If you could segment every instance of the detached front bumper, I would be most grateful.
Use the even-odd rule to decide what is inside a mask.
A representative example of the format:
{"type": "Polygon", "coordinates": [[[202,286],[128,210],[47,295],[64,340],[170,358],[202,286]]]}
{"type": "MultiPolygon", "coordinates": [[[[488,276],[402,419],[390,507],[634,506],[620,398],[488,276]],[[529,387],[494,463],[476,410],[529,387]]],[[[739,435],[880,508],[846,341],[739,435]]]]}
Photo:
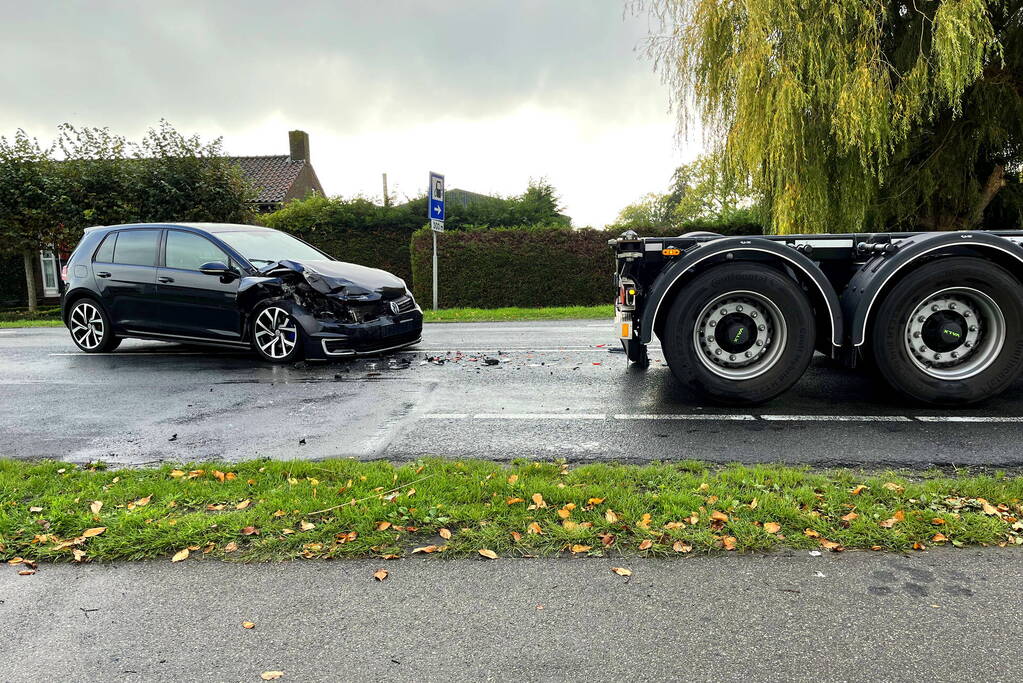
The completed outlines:
{"type": "Polygon", "coordinates": [[[315,330],[307,328],[306,358],[318,359],[339,358],[373,354],[400,349],[415,344],[422,339],[423,317],[421,310],[417,308],[412,311],[392,316],[384,316],[368,322],[360,323],[336,323],[316,320],[315,330]]]}

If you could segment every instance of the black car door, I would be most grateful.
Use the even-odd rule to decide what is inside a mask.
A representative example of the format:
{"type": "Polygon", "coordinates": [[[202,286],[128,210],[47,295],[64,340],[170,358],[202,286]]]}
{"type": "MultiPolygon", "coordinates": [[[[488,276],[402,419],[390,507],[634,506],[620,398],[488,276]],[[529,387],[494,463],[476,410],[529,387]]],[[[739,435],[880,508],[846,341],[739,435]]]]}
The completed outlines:
{"type": "Polygon", "coordinates": [[[156,304],[156,266],[161,234],[160,229],[134,229],[119,231],[109,234],[96,252],[93,268],[99,294],[115,328],[122,330],[152,331],[157,324],[158,312],[156,304]]]}
{"type": "Polygon", "coordinates": [[[231,265],[229,256],[210,240],[200,234],[173,229],[166,232],[163,263],[157,270],[157,284],[162,332],[179,336],[224,341],[239,341],[241,337],[241,318],[237,305],[238,277],[203,274],[199,269],[202,264],[216,262],[231,265]]]}

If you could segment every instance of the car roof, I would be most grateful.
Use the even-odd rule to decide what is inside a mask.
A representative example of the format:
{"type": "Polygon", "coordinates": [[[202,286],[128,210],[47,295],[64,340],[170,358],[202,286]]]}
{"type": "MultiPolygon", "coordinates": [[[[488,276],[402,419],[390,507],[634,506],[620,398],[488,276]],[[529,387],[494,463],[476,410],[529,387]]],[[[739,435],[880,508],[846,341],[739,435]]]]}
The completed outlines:
{"type": "Polygon", "coordinates": [[[87,229],[88,231],[100,229],[137,229],[154,228],[183,227],[201,231],[212,234],[217,233],[249,231],[272,231],[271,228],[253,225],[218,223],[205,223],[167,222],[165,223],[143,223],[106,226],[97,226],[87,229]]]}

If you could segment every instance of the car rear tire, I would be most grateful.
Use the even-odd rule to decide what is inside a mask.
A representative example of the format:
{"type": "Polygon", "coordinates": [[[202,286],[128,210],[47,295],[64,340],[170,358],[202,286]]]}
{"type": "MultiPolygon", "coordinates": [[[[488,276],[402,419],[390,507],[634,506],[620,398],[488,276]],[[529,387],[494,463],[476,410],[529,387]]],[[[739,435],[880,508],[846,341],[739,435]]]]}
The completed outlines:
{"type": "Polygon", "coordinates": [[[804,373],[814,355],[816,327],[812,309],[806,295],[793,280],[771,267],[754,263],[736,263],[715,267],[695,278],[683,288],[670,309],[666,323],[660,335],[666,360],[676,378],[693,391],[717,402],[732,405],[750,405],[765,402],[788,390],[804,373]]]}
{"type": "Polygon", "coordinates": [[[273,363],[287,363],[299,361],[302,356],[302,329],[294,318],[285,308],[274,302],[266,302],[253,309],[250,340],[254,349],[265,361],[273,363]]]}
{"type": "Polygon", "coordinates": [[[87,353],[100,353],[111,352],[119,346],[121,339],[114,335],[111,323],[102,306],[94,299],[86,297],[78,300],[73,304],[68,315],[67,325],[73,340],[80,349],[87,353]]]}
{"type": "Polygon", "coordinates": [[[996,264],[976,258],[957,257],[941,259],[925,265],[905,277],[882,300],[871,329],[871,357],[879,375],[893,388],[914,400],[933,405],[963,405],[977,402],[1005,391],[1023,372],[1023,286],[1017,278],[996,264]]]}

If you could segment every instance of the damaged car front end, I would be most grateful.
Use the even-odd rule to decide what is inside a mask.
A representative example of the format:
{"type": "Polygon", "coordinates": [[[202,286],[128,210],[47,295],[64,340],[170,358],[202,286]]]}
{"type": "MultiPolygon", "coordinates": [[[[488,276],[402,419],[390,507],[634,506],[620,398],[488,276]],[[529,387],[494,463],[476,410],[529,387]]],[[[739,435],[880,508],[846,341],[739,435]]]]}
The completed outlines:
{"type": "MultiPolygon", "coordinates": [[[[382,270],[331,260],[285,260],[267,264],[252,275],[242,278],[238,290],[239,304],[249,312],[249,325],[258,325],[258,312],[270,304],[286,311],[303,332],[295,340],[301,339],[306,359],[338,358],[385,352],[410,346],[422,340],[423,315],[403,280],[382,270]]],[[[253,337],[255,344],[259,344],[262,330],[254,330],[253,337]]]]}

